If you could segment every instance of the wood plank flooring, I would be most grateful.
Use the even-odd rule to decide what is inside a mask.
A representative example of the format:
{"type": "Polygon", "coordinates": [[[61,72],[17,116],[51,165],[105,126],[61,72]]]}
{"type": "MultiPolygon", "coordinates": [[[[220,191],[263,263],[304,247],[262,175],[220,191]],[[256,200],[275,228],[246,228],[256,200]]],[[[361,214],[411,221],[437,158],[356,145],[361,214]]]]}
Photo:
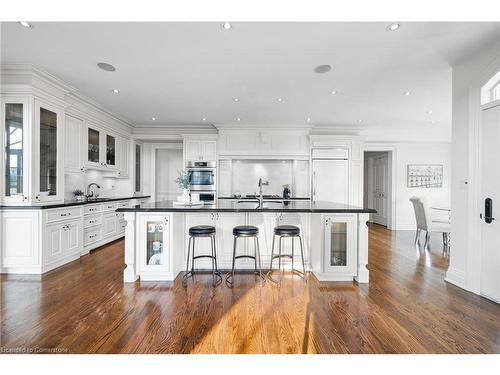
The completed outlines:
{"type": "Polygon", "coordinates": [[[1,275],[0,346],[4,349],[37,347],[42,351],[54,350],[72,353],[500,353],[500,306],[444,282],[447,260],[441,256],[439,235],[431,243],[431,252],[412,246],[413,232],[391,232],[380,226],[371,226],[369,257],[371,284],[339,283],[319,284],[313,276],[307,284],[297,277],[286,277],[280,289],[266,283],[262,288],[252,275],[237,275],[233,291],[224,285],[214,289],[209,275],[200,275],[184,289],[179,279],[175,283],[153,282],[121,283],[124,265],[124,244],[121,240],[41,277],[1,275]]]}

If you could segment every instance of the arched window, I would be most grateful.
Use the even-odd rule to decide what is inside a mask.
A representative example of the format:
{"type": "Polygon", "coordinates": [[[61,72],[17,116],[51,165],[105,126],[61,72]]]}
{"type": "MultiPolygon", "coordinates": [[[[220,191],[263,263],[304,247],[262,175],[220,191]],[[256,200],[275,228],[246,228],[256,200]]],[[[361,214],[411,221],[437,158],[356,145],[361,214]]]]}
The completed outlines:
{"type": "Polygon", "coordinates": [[[481,105],[483,105],[496,100],[500,100],[500,70],[481,88],[481,105]]]}

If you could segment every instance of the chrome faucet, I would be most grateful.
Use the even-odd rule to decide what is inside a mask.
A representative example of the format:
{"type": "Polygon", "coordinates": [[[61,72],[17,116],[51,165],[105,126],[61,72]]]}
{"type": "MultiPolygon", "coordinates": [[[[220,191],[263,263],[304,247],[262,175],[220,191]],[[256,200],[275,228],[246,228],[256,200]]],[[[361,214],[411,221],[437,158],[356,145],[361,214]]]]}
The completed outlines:
{"type": "Polygon", "coordinates": [[[262,208],[263,206],[263,194],[262,185],[267,186],[269,185],[269,181],[263,181],[262,178],[259,178],[258,186],[259,188],[259,195],[258,200],[259,198],[259,204],[258,208],[262,208]]]}
{"type": "MultiPolygon", "coordinates": [[[[91,191],[91,187],[94,186],[98,187],[96,188],[102,188],[96,183],[90,183],[87,187],[87,193],[86,195],[87,199],[94,197],[94,191],[91,191]]],[[[98,196],[98,194],[95,194],[95,198],[99,197],[98,196]]]]}

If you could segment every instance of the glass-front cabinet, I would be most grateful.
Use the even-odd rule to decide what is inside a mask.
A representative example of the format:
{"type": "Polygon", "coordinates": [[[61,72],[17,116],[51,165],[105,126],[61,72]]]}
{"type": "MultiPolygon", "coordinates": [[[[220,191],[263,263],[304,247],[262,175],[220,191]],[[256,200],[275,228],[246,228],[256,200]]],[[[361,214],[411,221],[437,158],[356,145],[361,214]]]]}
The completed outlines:
{"type": "Polygon", "coordinates": [[[92,169],[114,169],[117,165],[117,141],[115,136],[108,133],[99,127],[91,123],[85,127],[84,132],[86,142],[86,146],[83,157],[85,167],[92,169]]]}
{"type": "Polygon", "coordinates": [[[93,164],[96,166],[100,166],[100,131],[91,127],[87,127],[87,164],[93,164]]]}
{"type": "Polygon", "coordinates": [[[3,158],[3,168],[1,168],[3,175],[3,185],[1,189],[4,203],[19,203],[28,201],[29,197],[29,173],[26,169],[29,158],[28,142],[30,129],[29,126],[29,105],[27,100],[10,98],[2,100],[2,133],[0,137],[2,141],[4,153],[3,158]]]}
{"type": "Polygon", "coordinates": [[[334,215],[336,216],[325,216],[324,221],[325,230],[324,231],[323,272],[330,273],[334,273],[340,276],[352,277],[356,274],[357,252],[357,242],[354,217],[350,216],[334,215]]]}
{"type": "Polygon", "coordinates": [[[168,279],[172,277],[171,262],[171,249],[170,245],[171,239],[171,224],[170,215],[160,214],[139,215],[139,234],[138,232],[140,255],[138,271],[142,280],[147,280],[149,275],[154,280],[158,280],[163,278],[168,279]]]}
{"type": "Polygon", "coordinates": [[[55,201],[62,200],[64,195],[63,189],[64,179],[64,165],[62,156],[64,133],[64,128],[62,123],[63,115],[60,108],[36,100],[35,103],[35,169],[34,173],[35,179],[35,194],[34,201],[38,202],[55,201]]]}

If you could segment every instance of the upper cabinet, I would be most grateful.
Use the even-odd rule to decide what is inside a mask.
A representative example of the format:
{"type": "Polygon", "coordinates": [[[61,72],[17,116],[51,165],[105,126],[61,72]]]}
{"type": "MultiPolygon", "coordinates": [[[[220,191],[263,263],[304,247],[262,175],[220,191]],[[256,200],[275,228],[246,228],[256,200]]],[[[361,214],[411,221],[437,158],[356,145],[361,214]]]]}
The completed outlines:
{"type": "Polygon", "coordinates": [[[1,190],[1,199],[3,203],[8,204],[51,202],[63,201],[64,192],[64,122],[63,107],[31,96],[21,97],[6,96],[2,98],[2,130],[0,139],[5,151],[2,166],[2,173],[5,178],[1,190]]]}
{"type": "Polygon", "coordinates": [[[203,138],[196,138],[196,136],[190,136],[184,136],[184,161],[213,161],[217,160],[217,142],[213,136],[206,136],[202,135],[198,136],[203,138]]]}
{"type": "Polygon", "coordinates": [[[83,128],[84,135],[83,139],[86,146],[83,151],[83,166],[90,169],[108,169],[112,170],[117,168],[117,137],[110,133],[93,124],[89,123],[83,128]]]}
{"type": "Polygon", "coordinates": [[[64,173],[80,173],[84,172],[88,169],[93,169],[111,172],[110,177],[125,178],[129,176],[129,153],[130,141],[123,137],[108,132],[93,124],[70,115],[66,115],[66,127],[65,152],[66,156],[64,173]]]}
{"type": "Polygon", "coordinates": [[[30,101],[26,98],[10,98],[8,99],[2,99],[2,131],[0,136],[5,152],[5,162],[1,169],[4,176],[2,187],[0,188],[1,194],[5,203],[18,203],[28,201],[30,193],[30,175],[28,169],[30,154],[28,141],[30,138],[30,101]]]}
{"type": "Polygon", "coordinates": [[[293,130],[224,130],[220,132],[218,148],[219,155],[235,156],[280,157],[296,156],[301,157],[308,157],[310,152],[309,145],[309,137],[307,131],[293,130]]]}
{"type": "Polygon", "coordinates": [[[64,139],[64,120],[63,109],[35,99],[35,138],[36,142],[35,155],[35,168],[34,172],[35,180],[35,200],[40,202],[59,201],[63,199],[64,195],[64,149],[63,145],[64,139]]]}
{"type": "Polygon", "coordinates": [[[83,166],[80,161],[81,150],[83,147],[82,134],[82,130],[84,126],[84,121],[71,116],[65,115],[65,143],[64,141],[65,148],[65,173],[77,173],[82,172],[83,166]]]}

